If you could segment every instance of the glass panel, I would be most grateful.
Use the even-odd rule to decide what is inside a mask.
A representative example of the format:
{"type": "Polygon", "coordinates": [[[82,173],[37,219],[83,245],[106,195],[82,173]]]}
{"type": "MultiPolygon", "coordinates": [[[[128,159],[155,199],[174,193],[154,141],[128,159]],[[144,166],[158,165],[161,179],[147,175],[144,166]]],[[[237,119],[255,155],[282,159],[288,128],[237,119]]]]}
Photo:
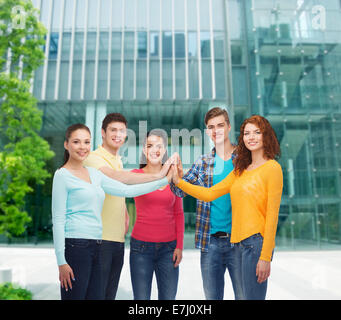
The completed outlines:
{"type": "Polygon", "coordinates": [[[177,59],[175,63],[176,67],[176,97],[177,99],[181,99],[186,97],[186,79],[185,64],[185,60],[181,59],[177,59]]]}
{"type": "Polygon", "coordinates": [[[224,50],[224,33],[222,32],[214,32],[214,54],[216,59],[219,58],[217,59],[221,58],[221,59],[225,57],[224,50]]]}
{"type": "Polygon", "coordinates": [[[99,61],[98,66],[98,81],[97,94],[97,98],[100,99],[105,100],[107,97],[107,85],[108,65],[108,61],[106,60],[102,61],[99,61]]]}
{"type": "Polygon", "coordinates": [[[162,78],[163,88],[163,98],[166,99],[171,99],[173,95],[172,86],[173,88],[172,77],[172,61],[170,60],[163,60],[162,64],[163,70],[162,78]]]}
{"type": "Polygon", "coordinates": [[[120,88],[121,84],[120,80],[121,70],[121,61],[117,61],[113,60],[111,62],[111,85],[110,90],[111,98],[114,99],[120,99],[120,88]]]}
{"type": "Polygon", "coordinates": [[[138,41],[137,46],[138,46],[137,50],[137,54],[138,58],[146,58],[147,56],[147,32],[138,32],[138,41]]]}
{"type": "Polygon", "coordinates": [[[69,71],[69,61],[62,61],[60,66],[60,70],[59,89],[59,97],[57,97],[61,100],[66,100],[67,98],[69,71]]]}
{"type": "Polygon", "coordinates": [[[69,30],[71,30],[73,22],[73,16],[74,4],[74,0],[65,0],[64,18],[64,25],[63,29],[64,31],[69,30]]]}
{"type": "Polygon", "coordinates": [[[134,42],[135,44],[134,32],[125,32],[124,45],[124,58],[127,59],[133,59],[134,57],[134,49],[135,47],[134,42]]]}
{"type": "MultiPolygon", "coordinates": [[[[137,13],[138,11],[137,18],[137,29],[146,29],[147,27],[147,0],[138,0],[137,3],[137,13]]],[[[150,5],[153,5],[153,1],[154,2],[153,0],[150,5]]]]}
{"type": "Polygon", "coordinates": [[[61,55],[61,59],[64,60],[69,60],[70,53],[71,39],[71,34],[69,31],[68,33],[64,32],[63,35],[63,42],[61,55]]]}
{"type": "Polygon", "coordinates": [[[125,1],[123,0],[115,0],[113,1],[112,2],[112,26],[113,30],[121,30],[122,28],[122,10],[123,6],[122,1],[125,1]]]}
{"type": "Polygon", "coordinates": [[[152,0],[154,1],[150,1],[149,10],[150,10],[149,15],[149,24],[150,30],[154,31],[156,30],[160,30],[160,4],[162,0],[152,0]]]}
{"type": "Polygon", "coordinates": [[[215,60],[215,76],[216,94],[216,98],[226,98],[226,84],[225,65],[223,60],[215,60]]]}
{"type": "Polygon", "coordinates": [[[198,63],[197,59],[191,59],[190,58],[188,67],[189,69],[189,92],[190,98],[198,98],[199,96],[199,91],[198,67],[198,63]]]}
{"type": "Polygon", "coordinates": [[[135,28],[136,20],[135,14],[136,10],[135,5],[136,7],[136,0],[125,0],[125,27],[131,30],[135,28]]]}
{"type": "Polygon", "coordinates": [[[77,60],[73,62],[72,81],[71,94],[71,98],[74,100],[78,100],[80,99],[81,87],[82,66],[82,62],[78,60],[77,60]]]}
{"type": "Polygon", "coordinates": [[[98,1],[96,0],[88,0],[88,28],[89,32],[90,30],[92,31],[96,30],[97,26],[97,9],[98,1]]]}
{"type": "Polygon", "coordinates": [[[163,58],[172,58],[172,33],[170,32],[163,32],[162,35],[162,54],[163,58]]]}
{"type": "Polygon", "coordinates": [[[34,86],[33,95],[38,99],[42,98],[41,97],[42,82],[43,74],[43,66],[41,66],[36,70],[34,80],[34,86]]]}
{"type": "Polygon", "coordinates": [[[86,61],[85,74],[85,81],[84,98],[88,100],[93,100],[94,96],[94,79],[95,79],[94,75],[95,69],[95,65],[94,61],[90,61],[88,60],[86,61]]]}
{"type": "Polygon", "coordinates": [[[161,20],[162,25],[161,27],[162,29],[167,31],[172,29],[172,0],[162,0],[162,22],[161,20]]]}
{"type": "Polygon", "coordinates": [[[146,67],[147,65],[146,61],[142,60],[137,60],[136,67],[136,98],[139,99],[146,99],[146,89],[147,81],[146,79],[147,71],[146,67]]]}
{"type": "Polygon", "coordinates": [[[158,58],[159,56],[159,33],[153,32],[151,32],[150,35],[150,46],[149,50],[150,52],[150,56],[151,58],[156,57],[158,58]]]}
{"type": "Polygon", "coordinates": [[[196,4],[196,0],[187,0],[187,26],[188,30],[197,30],[197,13],[196,4]]]}
{"type": "Polygon", "coordinates": [[[158,60],[151,60],[150,63],[150,99],[160,99],[160,64],[158,60]]]}
{"type": "Polygon", "coordinates": [[[189,32],[188,35],[188,57],[196,57],[197,55],[197,33],[195,32],[189,32]]]}
{"type": "Polygon", "coordinates": [[[200,17],[200,30],[208,30],[210,29],[209,18],[209,1],[205,0],[201,0],[199,1],[200,17]]]}
{"type": "Polygon", "coordinates": [[[200,32],[200,33],[201,57],[204,58],[208,58],[211,56],[210,43],[210,33],[208,32],[200,32]]]}
{"type": "MultiPolygon", "coordinates": [[[[101,8],[100,9],[100,27],[101,29],[105,28],[109,28],[110,23],[110,19],[111,13],[109,9],[110,9],[110,2],[111,4],[112,0],[98,0],[100,4],[101,8]]],[[[117,15],[113,16],[116,18],[117,15]]],[[[117,1],[112,1],[115,2],[117,1]]]]}
{"type": "Polygon", "coordinates": [[[112,32],[112,41],[111,46],[112,44],[111,54],[111,58],[114,59],[120,59],[121,57],[121,45],[122,41],[121,36],[122,38],[122,33],[120,32],[112,32]]]}
{"type": "Polygon", "coordinates": [[[77,1],[76,16],[76,30],[84,30],[85,26],[86,16],[85,8],[85,4],[84,1],[77,1]]]}
{"type": "Polygon", "coordinates": [[[181,32],[182,33],[178,32],[179,33],[175,33],[175,57],[178,58],[184,58],[185,56],[185,34],[181,32]]]}
{"type": "Polygon", "coordinates": [[[211,60],[209,59],[205,60],[202,60],[202,79],[206,79],[203,81],[202,82],[202,90],[203,98],[211,98],[212,96],[212,84],[211,65],[211,60]]]}
{"type": "Polygon", "coordinates": [[[185,18],[184,14],[185,10],[185,5],[184,7],[185,1],[183,0],[174,0],[174,14],[175,12],[174,21],[174,30],[177,31],[183,31],[185,28],[185,18]]]}
{"type": "MultiPolygon", "coordinates": [[[[212,2],[212,14],[213,20],[212,18],[213,29],[216,30],[225,30],[224,21],[224,14],[225,10],[224,5],[224,0],[211,0],[212,2]]],[[[229,10],[234,13],[233,8],[231,7],[236,0],[228,1],[229,10]]]]}
{"type": "Polygon", "coordinates": [[[133,61],[124,61],[124,90],[123,94],[125,99],[133,99],[134,87],[134,65],[133,61]]]}
{"type": "Polygon", "coordinates": [[[46,98],[47,100],[51,100],[54,99],[55,84],[56,72],[56,61],[54,60],[49,60],[48,67],[47,75],[46,92],[46,98]]]}

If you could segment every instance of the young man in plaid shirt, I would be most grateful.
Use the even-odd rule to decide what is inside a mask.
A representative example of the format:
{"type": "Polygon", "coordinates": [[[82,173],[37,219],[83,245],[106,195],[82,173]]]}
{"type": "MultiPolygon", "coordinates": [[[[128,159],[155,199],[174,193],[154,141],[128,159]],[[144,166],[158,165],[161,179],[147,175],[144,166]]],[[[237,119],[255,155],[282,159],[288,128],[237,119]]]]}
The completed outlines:
{"type": "MultiPolygon", "coordinates": [[[[227,267],[230,276],[235,296],[235,299],[243,299],[241,280],[240,258],[236,249],[230,242],[231,224],[231,206],[230,195],[227,194],[211,202],[197,201],[196,219],[195,246],[201,250],[201,254],[200,261],[204,292],[207,300],[222,300],[224,295],[224,275],[227,267]]],[[[208,110],[205,116],[205,123],[208,135],[214,144],[214,148],[207,154],[201,155],[183,177],[184,180],[193,184],[209,187],[216,184],[225,178],[233,169],[233,165],[232,160],[234,156],[233,152],[236,147],[229,141],[229,134],[231,127],[227,111],[218,107],[208,110]]],[[[182,191],[171,184],[171,189],[178,196],[183,198],[186,194],[182,191]]]]}

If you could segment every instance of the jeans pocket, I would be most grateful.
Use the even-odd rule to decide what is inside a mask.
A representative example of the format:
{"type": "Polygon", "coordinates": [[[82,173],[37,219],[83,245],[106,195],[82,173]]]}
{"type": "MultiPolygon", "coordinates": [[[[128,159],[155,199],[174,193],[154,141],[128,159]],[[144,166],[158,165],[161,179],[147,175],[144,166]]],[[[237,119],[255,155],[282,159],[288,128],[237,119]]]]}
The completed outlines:
{"type": "Polygon", "coordinates": [[[133,252],[139,253],[143,253],[145,251],[146,245],[141,241],[131,238],[130,245],[130,250],[133,252]]]}
{"type": "Polygon", "coordinates": [[[87,248],[89,246],[90,242],[90,240],[88,239],[84,239],[68,238],[70,239],[66,239],[65,244],[73,248],[87,248]]]}
{"type": "Polygon", "coordinates": [[[255,234],[241,241],[241,247],[246,250],[250,250],[254,255],[259,256],[262,249],[263,243],[263,237],[259,234],[255,234]]]}
{"type": "Polygon", "coordinates": [[[176,240],[168,242],[167,242],[166,246],[171,250],[174,251],[176,248],[176,244],[177,244],[176,240]]]}

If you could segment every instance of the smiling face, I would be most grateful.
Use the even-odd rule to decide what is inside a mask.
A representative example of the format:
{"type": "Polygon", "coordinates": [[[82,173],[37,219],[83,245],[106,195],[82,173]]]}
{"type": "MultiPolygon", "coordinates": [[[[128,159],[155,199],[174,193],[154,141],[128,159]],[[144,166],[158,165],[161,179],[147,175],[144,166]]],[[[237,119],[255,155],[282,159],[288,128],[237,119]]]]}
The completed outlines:
{"type": "Polygon", "coordinates": [[[147,139],[146,143],[143,149],[143,151],[147,159],[147,164],[149,163],[154,165],[161,164],[164,156],[166,152],[166,148],[163,141],[162,137],[161,137],[154,135],[150,135],[147,139]]]}
{"type": "Polygon", "coordinates": [[[260,129],[255,125],[251,123],[247,123],[244,128],[243,141],[247,149],[251,151],[252,152],[257,151],[261,149],[263,149],[263,135],[260,129]]]}
{"type": "Polygon", "coordinates": [[[224,116],[220,115],[209,120],[208,119],[206,132],[210,138],[211,138],[215,145],[222,144],[228,139],[229,139],[229,133],[231,129],[231,127],[227,122],[224,116]]]}
{"type": "Polygon", "coordinates": [[[79,129],[72,132],[71,135],[68,140],[64,142],[64,148],[69,151],[70,159],[72,160],[79,161],[81,162],[86,159],[86,158],[90,152],[91,148],[91,138],[90,134],[87,130],[83,129],[79,129]]]}
{"type": "Polygon", "coordinates": [[[102,129],[102,131],[103,147],[110,150],[115,153],[117,152],[120,147],[124,144],[127,134],[127,130],[126,125],[122,122],[110,122],[107,127],[106,130],[102,129]]]}

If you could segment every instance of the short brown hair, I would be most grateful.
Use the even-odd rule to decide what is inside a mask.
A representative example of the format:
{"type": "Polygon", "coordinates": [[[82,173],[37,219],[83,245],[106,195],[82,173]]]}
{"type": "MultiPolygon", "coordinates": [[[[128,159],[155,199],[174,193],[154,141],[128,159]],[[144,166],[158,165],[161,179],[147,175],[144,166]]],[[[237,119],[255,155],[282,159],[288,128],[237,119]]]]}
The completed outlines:
{"type": "Polygon", "coordinates": [[[108,113],[104,119],[103,118],[102,124],[102,128],[105,132],[110,123],[115,122],[119,122],[124,123],[127,128],[127,121],[125,117],[122,114],[118,113],[108,113]]]}
{"type": "Polygon", "coordinates": [[[230,125],[229,117],[228,114],[226,110],[219,107],[215,107],[211,109],[206,113],[204,120],[206,126],[208,122],[208,121],[213,118],[223,115],[224,116],[226,121],[227,121],[228,125],[230,125]]]}

